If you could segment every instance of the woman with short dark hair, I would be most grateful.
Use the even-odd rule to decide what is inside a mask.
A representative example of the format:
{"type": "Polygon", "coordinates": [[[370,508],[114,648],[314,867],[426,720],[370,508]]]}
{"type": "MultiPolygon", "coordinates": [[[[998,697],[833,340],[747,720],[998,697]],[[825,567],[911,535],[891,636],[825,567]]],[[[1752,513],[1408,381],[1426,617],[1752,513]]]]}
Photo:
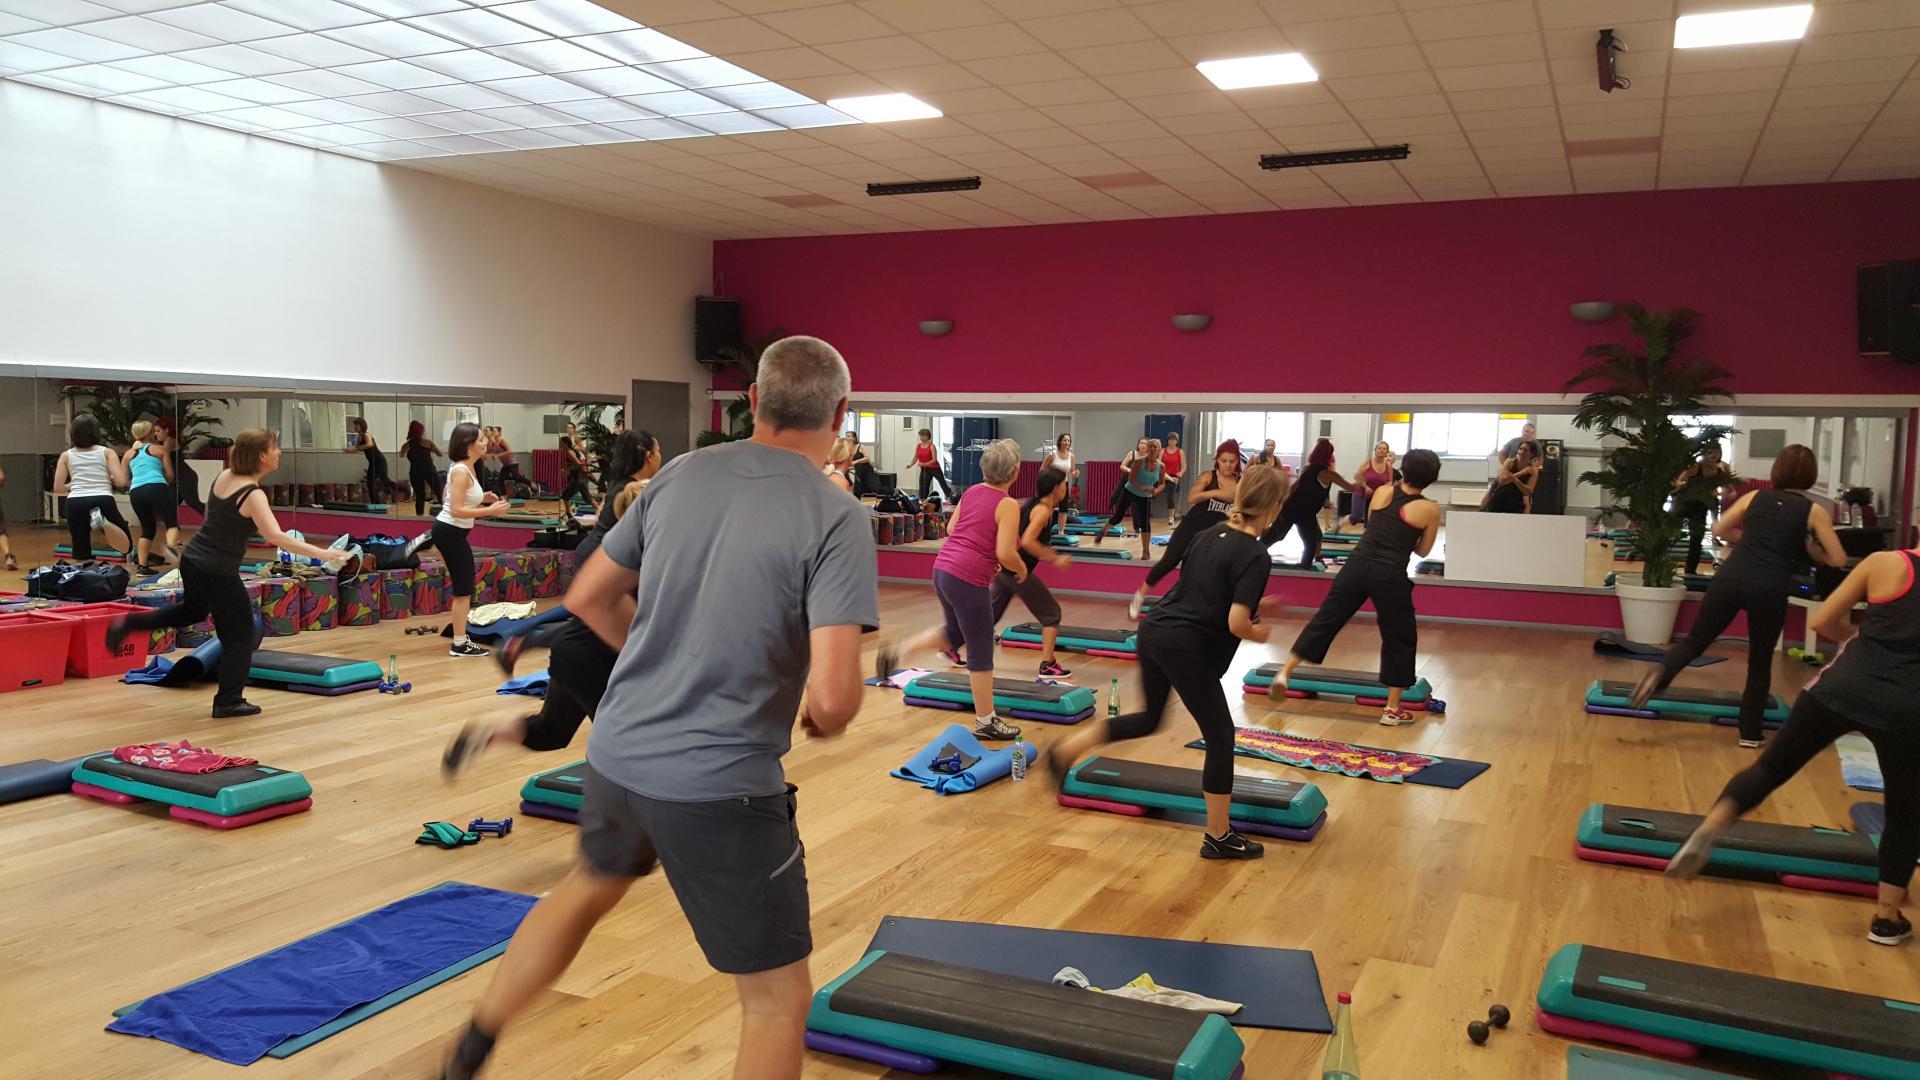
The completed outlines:
{"type": "Polygon", "coordinates": [[[918,441],[914,449],[914,461],[919,471],[919,496],[922,501],[926,500],[934,484],[938,484],[946,501],[951,502],[955,496],[944,474],[938,448],[934,443],[932,430],[923,428],[918,431],[918,441]]]}
{"type": "Polygon", "coordinates": [[[1714,574],[1689,631],[1667,654],[1661,666],[1642,677],[1628,706],[1637,712],[1728,628],[1736,614],[1746,614],[1748,669],[1739,715],[1740,746],[1755,749],[1763,744],[1763,716],[1770,696],[1773,655],[1784,623],[1791,579],[1804,568],[1809,558],[1829,566],[1842,567],[1848,563],[1826,508],[1808,498],[1806,492],[1817,479],[1817,461],[1810,447],[1795,443],[1784,448],[1771,470],[1773,489],[1749,492],[1723,513],[1712,529],[1715,536],[1734,542],[1733,551],[1714,574]]]}
{"type": "Polygon", "coordinates": [[[70,426],[70,447],[60,455],[56,466],[53,491],[57,495],[64,495],[72,558],[83,563],[94,559],[91,538],[95,512],[105,520],[107,540],[130,560],[134,558],[132,531],[118,509],[113,490],[129,486],[130,478],[126,464],[109,448],[101,445],[98,421],[85,412],[74,418],[70,426]]]}

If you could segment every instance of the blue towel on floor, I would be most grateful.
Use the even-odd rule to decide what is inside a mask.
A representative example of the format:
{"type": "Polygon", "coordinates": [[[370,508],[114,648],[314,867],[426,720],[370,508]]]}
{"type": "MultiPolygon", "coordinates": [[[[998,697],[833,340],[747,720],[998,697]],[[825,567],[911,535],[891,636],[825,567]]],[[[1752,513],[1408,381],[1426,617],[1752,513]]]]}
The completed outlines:
{"type": "Polygon", "coordinates": [[[511,936],[537,898],[464,884],[452,884],[414,895],[192,983],[152,996],[107,1026],[109,1031],[156,1038],[231,1064],[249,1065],[286,1039],[314,1030],[353,1008],[405,986],[511,936]]]}
{"type": "Polygon", "coordinates": [[[1878,756],[1871,743],[1864,735],[1849,734],[1841,737],[1835,744],[1839,754],[1843,781],[1848,786],[1860,790],[1880,792],[1885,790],[1878,756]]]}
{"type": "MultiPolygon", "coordinates": [[[[941,795],[965,793],[1010,775],[1012,770],[1012,743],[999,750],[987,750],[964,725],[953,724],[900,767],[890,772],[891,776],[917,782],[941,795]],[[949,744],[975,763],[958,773],[947,773],[932,769],[932,763],[949,744]]],[[[1028,755],[1036,753],[1032,744],[1023,744],[1028,755]]]]}
{"type": "Polygon", "coordinates": [[[537,672],[507,680],[497,688],[496,693],[500,695],[515,695],[545,698],[550,681],[549,670],[543,669],[537,672]]]}
{"type": "Polygon", "coordinates": [[[222,649],[218,639],[214,637],[176,661],[154,656],[144,667],[126,672],[123,676],[124,683],[139,685],[184,686],[215,678],[222,649]]]}

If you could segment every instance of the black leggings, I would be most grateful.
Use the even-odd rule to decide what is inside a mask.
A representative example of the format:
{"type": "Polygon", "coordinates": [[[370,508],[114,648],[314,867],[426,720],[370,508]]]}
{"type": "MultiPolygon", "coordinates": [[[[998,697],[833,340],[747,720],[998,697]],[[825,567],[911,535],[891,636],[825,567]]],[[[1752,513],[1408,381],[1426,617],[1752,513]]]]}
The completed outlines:
{"type": "Polygon", "coordinates": [[[1138,634],[1139,662],[1145,697],[1145,709],[1108,719],[1108,737],[1114,741],[1136,739],[1158,731],[1172,691],[1177,692],[1198,725],[1206,743],[1202,790],[1212,795],[1231,794],[1233,788],[1234,724],[1220,680],[1232,662],[1233,649],[1210,648],[1187,633],[1160,629],[1151,623],[1143,625],[1138,634]]]}
{"type": "Polygon", "coordinates": [[[1299,569],[1309,569],[1315,565],[1319,555],[1323,533],[1318,520],[1322,507],[1298,508],[1285,508],[1282,514],[1260,537],[1262,545],[1270,546],[1285,538],[1293,528],[1298,527],[1303,538],[1304,552],[1298,565],[1299,569]]]}
{"type": "Polygon", "coordinates": [[[433,500],[437,483],[437,471],[416,469],[410,470],[409,481],[412,490],[416,516],[424,516],[429,502],[433,500]]]}
{"type": "Polygon", "coordinates": [[[1740,738],[1755,742],[1763,737],[1763,715],[1769,703],[1774,650],[1780,638],[1789,601],[1784,590],[1777,587],[1755,585],[1716,575],[1709,585],[1693,623],[1685,637],[1666,653],[1656,690],[1665,688],[1673,678],[1725,631],[1738,613],[1746,612],[1748,637],[1747,675],[1739,715],[1740,738]]]}
{"type": "MultiPolygon", "coordinates": [[[[71,557],[76,561],[90,561],[93,557],[91,517],[94,510],[99,510],[106,521],[120,528],[128,537],[130,544],[134,533],[122,516],[113,496],[96,496],[74,497],[68,496],[65,506],[72,552],[71,557]]],[[[124,552],[129,558],[133,552],[124,552]]]]}
{"type": "Polygon", "coordinates": [[[576,498],[584,502],[592,502],[585,470],[570,467],[566,474],[566,485],[559,497],[563,504],[563,511],[576,498]]]}
{"type": "Polygon", "coordinates": [[[390,482],[389,468],[384,455],[377,452],[369,458],[365,482],[367,487],[367,501],[371,503],[381,503],[386,501],[390,482]]]}
{"type": "Polygon", "coordinates": [[[938,465],[921,467],[919,477],[919,498],[924,501],[928,496],[933,485],[937,483],[941,489],[946,501],[951,502],[954,496],[942,469],[938,465]]]}
{"type": "Polygon", "coordinates": [[[237,566],[209,568],[187,558],[179,566],[183,591],[180,600],[165,606],[127,615],[124,625],[140,631],[163,627],[187,628],[211,616],[221,649],[215,706],[239,704],[243,699],[252,657],[260,635],[255,601],[241,580],[237,566]]]}
{"type": "Polygon", "coordinates": [[[1145,581],[1149,588],[1157,584],[1168,574],[1179,567],[1188,547],[1198,534],[1224,520],[1224,516],[1216,512],[1204,510],[1190,510],[1189,514],[1181,520],[1171,536],[1162,556],[1147,573],[1145,581]]]}
{"type": "Polygon", "coordinates": [[[534,751],[562,750],[570,744],[582,722],[596,713],[619,655],[583,623],[573,619],[549,635],[542,635],[537,628],[528,643],[549,645],[549,687],[541,711],[528,717],[522,745],[534,751]]]}
{"type": "Polygon", "coordinates": [[[1859,730],[1875,747],[1884,782],[1885,829],[1879,844],[1880,882],[1905,889],[1910,883],[1920,851],[1920,730],[1910,726],[1896,731],[1858,725],[1820,701],[1810,692],[1801,692],[1788,718],[1753,765],[1732,777],[1720,796],[1734,802],[1742,815],[1752,809],[1842,735],[1859,730]]]}
{"type": "Polygon", "coordinates": [[[1316,665],[1322,663],[1333,640],[1366,601],[1373,601],[1381,640],[1379,681],[1390,687],[1407,688],[1414,684],[1417,647],[1417,622],[1412,599],[1413,584],[1404,568],[1350,558],[1337,574],[1318,610],[1292,645],[1290,652],[1316,665]]]}
{"type": "Polygon", "coordinates": [[[1702,561],[1705,538],[1707,531],[1707,508],[1703,506],[1687,509],[1685,513],[1689,535],[1687,556],[1685,564],[1685,573],[1689,575],[1696,574],[1702,561]]]}
{"type": "Polygon", "coordinates": [[[471,545],[469,529],[447,523],[436,519],[431,529],[433,545],[439,552],[448,569],[451,595],[455,597],[472,597],[475,592],[476,565],[471,545]]]}
{"type": "Polygon", "coordinates": [[[1117,525],[1130,513],[1137,533],[1148,534],[1151,528],[1151,496],[1141,495],[1123,487],[1121,500],[1114,508],[1106,524],[1109,529],[1117,525]]]}
{"type": "Polygon", "coordinates": [[[161,528],[174,529],[178,527],[176,498],[170,485],[163,483],[151,483],[132,488],[129,493],[129,499],[140,526],[140,535],[150,541],[161,539],[161,528]]]}

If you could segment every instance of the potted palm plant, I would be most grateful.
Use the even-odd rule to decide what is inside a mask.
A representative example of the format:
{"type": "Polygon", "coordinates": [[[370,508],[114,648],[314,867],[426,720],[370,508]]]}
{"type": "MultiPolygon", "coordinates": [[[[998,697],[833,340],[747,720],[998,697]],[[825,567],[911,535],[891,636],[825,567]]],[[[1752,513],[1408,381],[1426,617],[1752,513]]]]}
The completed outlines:
{"type": "Polygon", "coordinates": [[[1698,314],[1690,309],[1659,310],[1632,304],[1626,309],[1638,346],[1607,344],[1590,346],[1583,355],[1588,364],[1564,384],[1565,393],[1586,388],[1573,424],[1602,436],[1601,468],[1583,473],[1579,480],[1599,486],[1609,499],[1602,513],[1624,515],[1634,535],[1624,543],[1643,568],[1638,576],[1617,573],[1615,590],[1620,600],[1624,632],[1629,640],[1664,647],[1669,640],[1685,588],[1676,578],[1675,543],[1684,535],[1684,517],[1671,506],[1675,480],[1693,461],[1699,440],[1719,439],[1729,429],[1709,425],[1690,435],[1682,426],[1734,396],[1725,384],[1732,374],[1717,364],[1682,352],[1698,314]]]}

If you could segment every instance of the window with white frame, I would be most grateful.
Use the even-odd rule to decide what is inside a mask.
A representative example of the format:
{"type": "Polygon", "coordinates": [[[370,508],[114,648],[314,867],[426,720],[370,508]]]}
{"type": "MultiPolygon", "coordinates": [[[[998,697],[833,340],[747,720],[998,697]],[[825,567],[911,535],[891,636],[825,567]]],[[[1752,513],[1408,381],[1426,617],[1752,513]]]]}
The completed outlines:
{"type": "Polygon", "coordinates": [[[877,415],[872,412],[859,412],[856,429],[858,437],[864,446],[872,447],[876,443],[877,433],[877,415]]]}
{"type": "Polygon", "coordinates": [[[1268,438],[1276,443],[1276,455],[1298,457],[1304,450],[1306,419],[1305,412],[1276,412],[1237,411],[1220,413],[1219,432],[1221,439],[1236,439],[1248,457],[1259,453],[1268,438]]]}
{"type": "Polygon", "coordinates": [[[1484,457],[1492,454],[1509,439],[1517,437],[1531,418],[1528,414],[1504,414],[1492,412],[1416,412],[1382,414],[1382,437],[1397,456],[1413,448],[1429,449],[1443,457],[1484,457]]]}

